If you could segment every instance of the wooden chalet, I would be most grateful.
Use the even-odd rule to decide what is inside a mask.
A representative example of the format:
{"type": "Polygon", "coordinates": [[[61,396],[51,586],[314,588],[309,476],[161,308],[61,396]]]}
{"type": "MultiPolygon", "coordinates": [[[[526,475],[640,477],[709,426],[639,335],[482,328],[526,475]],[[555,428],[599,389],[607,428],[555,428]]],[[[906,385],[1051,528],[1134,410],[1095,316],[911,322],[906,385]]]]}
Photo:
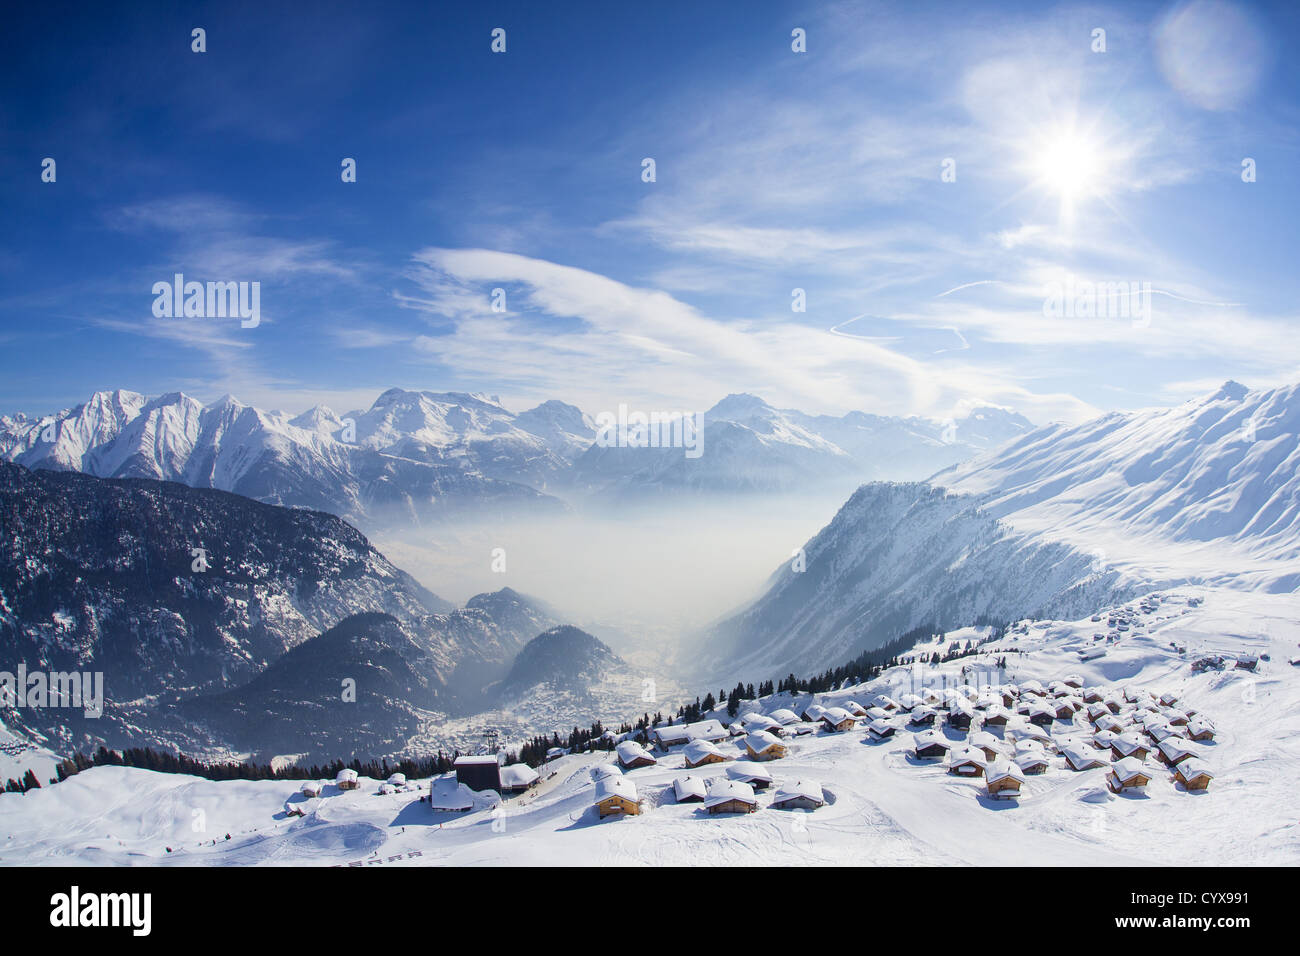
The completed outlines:
{"type": "Polygon", "coordinates": [[[1132,757],[1126,757],[1112,765],[1107,780],[1111,790],[1117,793],[1136,792],[1141,791],[1151,780],[1150,774],[1143,763],[1132,757]]]}
{"type": "Polygon", "coordinates": [[[783,758],[788,755],[788,748],[780,739],[773,734],[766,731],[757,731],[747,735],[744,739],[744,745],[751,760],[766,761],[783,758]]]}
{"type": "Polygon", "coordinates": [[[732,779],[717,779],[710,782],[707,789],[704,807],[709,814],[740,813],[753,813],[759,808],[752,786],[741,781],[732,779]]]}
{"type": "Polygon", "coordinates": [[[987,767],[985,771],[986,789],[990,797],[1005,799],[1019,797],[1021,786],[1024,782],[1024,772],[1016,763],[1006,760],[1000,760],[987,767]]]}
{"type": "Polygon", "coordinates": [[[621,774],[603,777],[596,781],[595,807],[600,819],[616,815],[639,815],[641,811],[637,790],[634,782],[621,774]]]}
{"type": "Polygon", "coordinates": [[[814,810],[826,804],[821,785],[815,781],[807,780],[796,780],[783,783],[773,798],[771,807],[775,809],[791,810],[796,809],[814,810]]]}
{"type": "Polygon", "coordinates": [[[673,788],[676,802],[680,804],[692,802],[703,802],[706,798],[706,784],[702,778],[690,775],[674,779],[673,788]]]}
{"type": "Polygon", "coordinates": [[[1209,784],[1213,777],[1212,772],[1199,760],[1189,759],[1176,766],[1174,773],[1174,779],[1189,791],[1202,791],[1208,789],[1209,784]]]}
{"type": "Polygon", "coordinates": [[[724,762],[730,758],[717,746],[707,741],[701,740],[695,740],[688,744],[683,751],[686,768],[694,768],[710,764],[724,762]]]}
{"type": "Polygon", "coordinates": [[[951,749],[951,744],[940,734],[931,731],[926,733],[915,735],[913,753],[919,759],[926,760],[943,759],[951,749]]]}
{"type": "Polygon", "coordinates": [[[983,777],[987,761],[982,752],[973,748],[963,748],[961,751],[954,750],[949,754],[948,773],[953,775],[973,777],[983,777]]]}
{"type": "Polygon", "coordinates": [[[640,767],[656,765],[657,760],[643,747],[634,741],[627,740],[617,745],[616,750],[617,757],[624,770],[628,770],[640,767]]]}

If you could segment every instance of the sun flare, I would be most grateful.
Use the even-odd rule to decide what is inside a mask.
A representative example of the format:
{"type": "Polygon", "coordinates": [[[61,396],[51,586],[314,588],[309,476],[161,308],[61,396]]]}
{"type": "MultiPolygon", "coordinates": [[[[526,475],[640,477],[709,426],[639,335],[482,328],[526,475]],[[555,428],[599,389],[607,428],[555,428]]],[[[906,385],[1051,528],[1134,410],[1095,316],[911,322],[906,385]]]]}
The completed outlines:
{"type": "Polygon", "coordinates": [[[1037,191],[1059,199],[1061,223],[1068,225],[1073,222],[1077,206],[1085,199],[1104,197],[1108,191],[1108,179],[1111,174],[1111,165],[1104,144],[1092,137],[1068,127],[1046,136],[1031,148],[1029,165],[1037,191]]]}

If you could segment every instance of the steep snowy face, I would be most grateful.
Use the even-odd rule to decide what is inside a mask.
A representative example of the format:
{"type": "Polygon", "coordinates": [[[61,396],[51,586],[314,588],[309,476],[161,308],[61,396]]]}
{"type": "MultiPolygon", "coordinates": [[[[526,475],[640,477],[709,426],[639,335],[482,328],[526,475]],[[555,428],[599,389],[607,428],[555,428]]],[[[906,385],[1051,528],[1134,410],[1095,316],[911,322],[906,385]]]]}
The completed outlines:
{"type": "Polygon", "coordinates": [[[1058,426],[1037,430],[1010,446],[936,474],[931,481],[954,491],[985,496],[987,511],[1019,528],[1050,534],[1057,539],[1106,550],[1119,538],[1140,539],[1150,547],[1170,543],[1191,554],[1197,545],[1215,544],[1216,560],[1227,565],[1226,555],[1234,555],[1241,571],[1242,559],[1290,562],[1300,557],[1300,386],[1252,391],[1231,381],[1207,397],[1172,408],[1109,415],[1073,428],[1058,426]]]}
{"type": "Polygon", "coordinates": [[[1042,538],[1019,535],[984,511],[978,497],[948,493],[924,483],[871,483],[860,488],[821,532],[771,577],[763,597],[714,628],[700,650],[700,673],[721,679],[757,680],[793,672],[806,673],[842,664],[863,650],[878,647],[919,626],[948,629],[987,620],[1006,621],[1050,608],[1077,614],[1132,593],[1133,583],[1117,570],[1100,565],[1092,555],[1042,538]]]}
{"type": "Polygon", "coordinates": [[[1107,415],[1077,427],[1045,427],[972,461],[940,472],[924,485],[870,484],[858,490],[829,525],[806,545],[802,567],[793,562],[775,572],[763,597],[711,631],[707,654],[720,674],[730,661],[758,677],[835,664],[921,625],[947,628],[1037,614],[1066,616],[1160,586],[1189,582],[1285,593],[1300,587],[1300,387],[1253,391],[1230,382],[1210,396],[1170,409],[1107,415]]]}
{"type": "Polygon", "coordinates": [[[144,395],[123,390],[111,392],[96,392],[86,404],[35,419],[5,419],[0,431],[0,455],[29,467],[42,467],[54,470],[85,470],[88,458],[96,448],[115,439],[125,425],[138,416],[148,401],[144,395]]]}

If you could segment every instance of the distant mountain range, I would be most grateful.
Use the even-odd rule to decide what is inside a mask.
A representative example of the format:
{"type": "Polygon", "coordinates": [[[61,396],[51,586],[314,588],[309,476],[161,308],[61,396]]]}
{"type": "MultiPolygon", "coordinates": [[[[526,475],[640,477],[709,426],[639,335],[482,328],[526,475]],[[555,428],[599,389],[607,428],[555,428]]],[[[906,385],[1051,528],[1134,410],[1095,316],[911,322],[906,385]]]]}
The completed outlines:
{"type": "Polygon", "coordinates": [[[1028,432],[1033,426],[1020,415],[998,408],[980,408],[953,422],[851,413],[839,418],[775,409],[752,395],[730,395],[704,414],[704,452],[699,458],[686,458],[680,448],[599,447],[593,419],[573,406],[552,400],[516,415],[490,395],[387,390],[369,408],[339,415],[321,405],[295,417],[250,407],[229,396],[207,406],[179,392],[153,398],[129,391],[99,392],[83,405],[39,418],[0,417],[0,457],[31,468],[82,472],[100,477],[157,479],[234,492],[268,503],[328,511],[367,529],[419,524],[467,514],[507,516],[554,513],[590,497],[692,492],[725,493],[829,490],[841,495],[865,480],[919,478],[1028,432]]]}
{"type": "Polygon", "coordinates": [[[1191,582],[1279,592],[1300,588],[1300,386],[1252,391],[1231,381],[1212,394],[1173,408],[1109,414],[1079,426],[1042,427],[1002,448],[936,474],[928,483],[869,483],[855,492],[829,525],[806,544],[804,571],[791,562],[775,571],[760,599],[712,628],[702,649],[704,672],[761,678],[831,666],[919,626],[956,627],[984,618],[1005,621],[1031,615],[1070,618],[1148,590],[1191,582]]]}
{"type": "Polygon", "coordinates": [[[689,459],[677,448],[590,447],[575,463],[573,482],[583,489],[624,494],[650,491],[781,492],[833,489],[845,493],[864,481],[885,478],[900,480],[920,478],[1029,432],[1034,426],[1021,415],[996,407],[979,407],[961,418],[947,422],[917,417],[899,418],[851,412],[841,417],[809,415],[792,409],[776,409],[751,394],[731,394],[704,414],[703,454],[689,459]]]}
{"type": "Polygon", "coordinates": [[[192,486],[230,491],[268,503],[323,510],[363,525],[424,522],[466,512],[507,514],[560,511],[564,504],[540,490],[565,470],[582,439],[563,430],[572,421],[583,422],[576,409],[549,403],[516,417],[487,396],[387,391],[367,410],[340,416],[321,406],[294,417],[245,405],[228,396],[207,407],[180,392],[153,398],[121,390],[96,393],[86,404],[39,419],[0,418],[0,457],[32,468],[77,471],[101,477],[136,477],[176,481],[192,486]]]}

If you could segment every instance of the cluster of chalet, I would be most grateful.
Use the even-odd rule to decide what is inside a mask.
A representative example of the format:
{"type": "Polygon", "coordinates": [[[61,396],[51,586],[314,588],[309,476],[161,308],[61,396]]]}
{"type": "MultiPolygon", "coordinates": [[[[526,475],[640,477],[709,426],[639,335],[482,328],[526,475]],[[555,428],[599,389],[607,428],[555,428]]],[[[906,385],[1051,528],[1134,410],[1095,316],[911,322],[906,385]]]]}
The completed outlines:
{"type": "MultiPolygon", "coordinates": [[[[748,714],[729,728],[714,720],[655,728],[649,738],[653,749],[663,754],[679,746],[685,770],[697,770],[715,764],[728,764],[721,772],[689,773],[677,777],[665,792],[671,792],[677,804],[700,803],[708,814],[751,813],[761,808],[758,793],[774,789],[769,808],[815,810],[826,802],[821,785],[810,779],[788,780],[777,785],[765,763],[788,756],[788,738],[815,730],[814,722],[785,709],[769,714],[748,714]]],[[[634,740],[623,740],[615,748],[616,760],[593,769],[595,789],[594,807],[599,817],[639,815],[642,803],[632,771],[657,765],[660,757],[634,740]]]]}
{"type": "Polygon", "coordinates": [[[950,774],[983,779],[990,798],[1015,798],[1027,776],[1045,773],[1059,756],[1062,767],[1078,772],[1107,767],[1107,785],[1116,793],[1139,792],[1151,781],[1155,764],[1163,765],[1185,791],[1206,790],[1213,775],[1204,758],[1204,744],[1214,739],[1215,727],[1203,714],[1182,705],[1174,693],[1157,694],[1141,688],[1086,687],[1078,676],[1069,676],[1045,686],[1034,680],[977,690],[969,686],[929,690],[900,698],[896,707],[916,729],[911,755],[916,761],[942,761],[950,774]],[[953,731],[964,733],[964,739],[954,739],[953,731]],[[940,719],[947,732],[937,729],[940,719]]]}

